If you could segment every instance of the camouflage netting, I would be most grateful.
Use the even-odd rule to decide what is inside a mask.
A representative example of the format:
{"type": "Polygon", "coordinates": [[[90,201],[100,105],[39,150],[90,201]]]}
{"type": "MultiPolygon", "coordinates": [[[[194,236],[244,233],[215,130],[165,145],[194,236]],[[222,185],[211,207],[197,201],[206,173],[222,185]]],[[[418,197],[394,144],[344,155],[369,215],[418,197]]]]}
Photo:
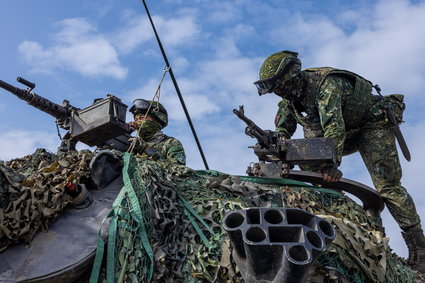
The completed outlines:
{"type": "Polygon", "coordinates": [[[333,191],[314,187],[298,182],[282,179],[271,179],[251,177],[230,176],[216,171],[195,171],[183,166],[173,166],[166,168],[157,163],[127,154],[125,158],[124,177],[125,185],[116,201],[110,216],[109,238],[105,253],[101,253],[104,245],[100,242],[91,280],[110,282],[190,282],[242,282],[243,280],[231,256],[232,248],[227,235],[222,228],[222,220],[226,212],[243,208],[260,206],[267,207],[291,207],[302,208],[331,222],[337,231],[337,237],[334,241],[318,259],[311,270],[308,282],[414,282],[415,273],[405,265],[404,261],[391,252],[382,227],[370,221],[360,206],[347,197],[333,191]]]}
{"type": "MultiPolygon", "coordinates": [[[[288,180],[233,176],[214,171],[195,171],[183,166],[168,166],[126,154],[125,158],[124,179],[126,184],[118,197],[110,214],[109,238],[104,258],[99,252],[98,264],[91,276],[95,279],[99,274],[99,281],[120,282],[165,282],[169,281],[186,282],[243,282],[242,278],[231,256],[232,248],[229,240],[221,225],[226,212],[243,208],[259,206],[274,207],[295,207],[304,209],[330,221],[337,230],[337,238],[318,259],[311,270],[309,282],[328,282],[335,279],[343,282],[414,282],[414,274],[405,264],[403,260],[392,254],[382,228],[369,220],[360,206],[350,199],[335,192],[288,180]]],[[[89,173],[88,165],[93,155],[90,151],[71,152],[58,156],[38,149],[33,155],[0,164],[0,253],[13,243],[22,241],[28,244],[39,229],[46,230],[72,199],[64,190],[70,183],[83,185],[88,182],[89,173]]]]}
{"type": "Polygon", "coordinates": [[[64,153],[59,156],[50,153],[43,149],[38,149],[34,154],[6,162],[0,163],[0,252],[4,251],[9,245],[22,241],[26,244],[30,243],[37,231],[41,230],[46,231],[48,227],[62,212],[65,207],[74,200],[69,194],[65,193],[65,187],[74,184],[83,186],[89,176],[88,165],[93,155],[90,151],[75,151],[64,153]]]}

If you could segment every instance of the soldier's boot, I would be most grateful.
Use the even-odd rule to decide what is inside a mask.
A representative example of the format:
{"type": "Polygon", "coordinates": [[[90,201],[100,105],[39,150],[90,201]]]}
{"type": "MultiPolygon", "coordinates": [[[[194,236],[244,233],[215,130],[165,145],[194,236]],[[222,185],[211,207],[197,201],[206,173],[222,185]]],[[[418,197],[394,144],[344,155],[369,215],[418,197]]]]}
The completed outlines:
{"type": "Polygon", "coordinates": [[[407,228],[402,234],[408,248],[409,255],[408,260],[408,264],[413,270],[421,272],[423,274],[425,274],[425,238],[422,229],[418,228],[407,228]]]}

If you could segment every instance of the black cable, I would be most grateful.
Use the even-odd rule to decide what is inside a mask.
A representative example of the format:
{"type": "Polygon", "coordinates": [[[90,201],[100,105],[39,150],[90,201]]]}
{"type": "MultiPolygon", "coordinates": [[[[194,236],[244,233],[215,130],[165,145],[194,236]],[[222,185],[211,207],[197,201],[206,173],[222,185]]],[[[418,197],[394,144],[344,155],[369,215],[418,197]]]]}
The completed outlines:
{"type": "Polygon", "coordinates": [[[157,32],[145,1],[146,0],[142,0],[144,6],[151,24],[157,40],[160,49],[166,64],[166,65],[169,69],[169,73],[177,93],[179,99],[187,119],[192,132],[194,137],[200,153],[205,166],[206,170],[209,170],[209,168],[205,157],[200,143],[198,138],[194,127],[187,109],[183,98],[179,88],[171,67],[168,60],[164,49],[160,40],[159,36],[157,32]]]}

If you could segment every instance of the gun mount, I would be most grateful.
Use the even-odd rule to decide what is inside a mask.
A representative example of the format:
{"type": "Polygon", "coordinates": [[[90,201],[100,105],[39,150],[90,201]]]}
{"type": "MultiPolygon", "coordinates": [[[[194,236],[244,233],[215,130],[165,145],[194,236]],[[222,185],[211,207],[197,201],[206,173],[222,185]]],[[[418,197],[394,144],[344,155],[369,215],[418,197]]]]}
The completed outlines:
{"type": "Polygon", "coordinates": [[[260,162],[248,167],[247,172],[250,175],[272,177],[283,177],[288,175],[289,171],[294,165],[311,164],[327,164],[331,165],[336,163],[336,155],[334,142],[332,138],[287,139],[281,136],[278,132],[267,130],[263,130],[251,120],[245,116],[243,106],[239,106],[239,110],[235,109],[233,111],[238,117],[247,124],[245,132],[248,136],[257,139],[257,144],[252,147],[260,162]]]}
{"type": "Polygon", "coordinates": [[[109,93],[105,99],[96,99],[93,104],[83,109],[77,108],[71,105],[66,99],[61,106],[33,92],[35,84],[19,76],[16,80],[29,88],[21,89],[5,82],[0,79],[0,87],[12,93],[20,99],[32,106],[54,117],[58,126],[68,131],[66,135],[62,138],[62,143],[58,150],[64,151],[75,149],[76,142],[82,142],[89,146],[94,146],[111,148],[123,151],[127,150],[130,130],[125,120],[127,105],[123,104],[120,99],[109,93]]]}

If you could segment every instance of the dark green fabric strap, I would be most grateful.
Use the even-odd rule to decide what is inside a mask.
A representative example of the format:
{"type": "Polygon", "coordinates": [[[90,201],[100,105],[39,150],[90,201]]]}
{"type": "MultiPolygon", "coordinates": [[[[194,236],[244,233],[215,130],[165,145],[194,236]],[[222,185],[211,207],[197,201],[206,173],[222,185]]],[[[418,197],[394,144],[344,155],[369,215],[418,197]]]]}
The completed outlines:
{"type": "Polygon", "coordinates": [[[106,273],[107,281],[109,283],[114,283],[115,281],[115,246],[116,240],[117,222],[117,218],[116,216],[111,219],[111,220],[109,228],[108,237],[107,259],[107,269],[106,267],[107,275],[106,273]]]}
{"type": "MultiPolygon", "coordinates": [[[[123,175],[124,187],[123,189],[126,193],[126,195],[129,199],[132,206],[132,216],[134,216],[135,220],[138,224],[139,231],[142,243],[143,246],[150,260],[149,274],[148,275],[149,281],[151,281],[153,275],[154,265],[154,254],[151,246],[149,240],[145,226],[143,222],[142,211],[136,194],[133,187],[129,173],[128,167],[131,162],[134,162],[130,153],[126,152],[124,155],[124,160],[123,175]]],[[[118,209],[121,203],[121,200],[119,203],[115,202],[113,208],[118,209]]]]}
{"type": "Polygon", "coordinates": [[[185,209],[184,212],[185,214],[188,218],[195,230],[198,234],[199,235],[201,240],[207,248],[211,248],[211,245],[208,239],[203,232],[199,226],[193,218],[188,211],[188,210],[185,209]]]}
{"type": "MultiPolygon", "coordinates": [[[[116,282],[115,277],[115,255],[116,239],[118,223],[117,224],[120,207],[124,198],[128,198],[132,207],[132,211],[130,215],[138,224],[137,229],[144,249],[150,260],[149,272],[148,277],[150,282],[152,278],[154,269],[154,254],[150,244],[147,232],[143,222],[142,211],[136,194],[133,187],[129,173],[129,164],[133,161],[130,153],[124,153],[124,164],[122,172],[123,176],[124,185],[114,202],[111,210],[106,218],[102,221],[102,227],[107,218],[111,218],[108,235],[107,257],[106,264],[106,277],[108,283],[112,283],[116,282]]],[[[99,232],[95,259],[90,279],[90,283],[97,283],[99,280],[100,272],[104,255],[105,243],[101,236],[101,229],[99,232]]]]}
{"type": "Polygon", "coordinates": [[[114,210],[111,210],[107,216],[103,219],[101,227],[98,234],[98,239],[95,258],[90,278],[90,283],[97,283],[99,280],[100,273],[104,252],[105,243],[101,235],[103,225],[106,220],[111,217],[114,216],[114,210]]]}
{"type": "Polygon", "coordinates": [[[219,171],[213,170],[195,170],[195,172],[197,175],[204,176],[217,177],[223,175],[227,175],[224,173],[219,171]]]}
{"type": "Polygon", "coordinates": [[[188,202],[181,196],[179,196],[180,201],[179,202],[184,206],[186,210],[192,214],[198,221],[202,223],[207,230],[211,233],[215,233],[213,231],[200,215],[196,212],[188,202]]]}

